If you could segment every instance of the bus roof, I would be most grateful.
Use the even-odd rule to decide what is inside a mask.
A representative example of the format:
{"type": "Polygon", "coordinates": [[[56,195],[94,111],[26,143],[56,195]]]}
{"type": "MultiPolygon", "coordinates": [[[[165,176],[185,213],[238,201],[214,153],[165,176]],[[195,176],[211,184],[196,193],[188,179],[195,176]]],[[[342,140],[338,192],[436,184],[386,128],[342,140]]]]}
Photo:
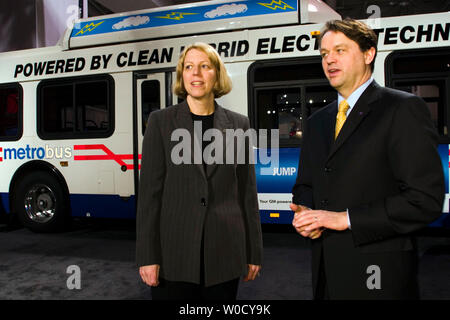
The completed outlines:
{"type": "MultiPolygon", "coordinates": [[[[175,68],[179,54],[184,47],[195,41],[201,41],[213,45],[218,51],[225,63],[304,57],[319,57],[318,46],[318,38],[324,23],[295,25],[266,28],[260,28],[201,34],[194,37],[190,35],[135,42],[131,40],[126,43],[93,46],[65,51],[59,46],[0,53],[0,83],[22,82],[74,76],[156,69],[175,68]]],[[[450,12],[374,19],[365,21],[374,29],[378,36],[378,52],[387,54],[392,51],[444,47],[450,47],[450,12]]]]}
{"type": "Polygon", "coordinates": [[[194,34],[200,34],[223,31],[292,24],[318,23],[333,19],[340,19],[340,15],[321,1],[317,0],[230,0],[220,1],[214,0],[167,7],[142,10],[132,12],[95,17],[76,21],[73,26],[67,30],[61,42],[63,49],[69,49],[109,44],[172,37],[194,34]]]}

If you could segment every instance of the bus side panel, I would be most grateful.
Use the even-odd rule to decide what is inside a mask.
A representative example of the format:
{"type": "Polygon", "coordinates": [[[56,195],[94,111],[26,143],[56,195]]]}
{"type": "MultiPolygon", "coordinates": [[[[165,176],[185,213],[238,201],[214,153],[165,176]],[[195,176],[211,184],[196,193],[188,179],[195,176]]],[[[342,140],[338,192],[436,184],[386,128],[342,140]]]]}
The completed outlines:
{"type": "Polygon", "coordinates": [[[255,166],[258,196],[259,206],[262,223],[268,223],[291,224],[293,217],[293,213],[289,206],[292,201],[292,189],[296,181],[298,164],[300,152],[300,148],[292,148],[264,149],[260,148],[255,150],[255,159],[257,159],[255,166]]]}
{"type": "MultiPolygon", "coordinates": [[[[266,149],[259,149],[255,150],[255,158],[257,162],[255,165],[257,184],[259,206],[262,223],[267,223],[290,224],[293,218],[293,213],[289,208],[292,198],[291,192],[296,180],[300,153],[300,148],[279,148],[279,161],[278,165],[276,164],[274,154],[266,149]],[[261,156],[271,160],[269,163],[263,164],[268,161],[262,161],[261,156]],[[264,173],[263,168],[268,169],[264,173]]],[[[449,208],[450,204],[449,163],[449,144],[439,144],[438,150],[442,163],[444,175],[446,190],[445,200],[443,206],[443,213],[439,219],[429,225],[431,227],[450,227],[450,219],[449,208]]]]}
{"type": "Polygon", "coordinates": [[[439,227],[450,228],[450,222],[449,205],[450,199],[449,188],[450,190],[449,181],[449,144],[440,144],[438,147],[438,151],[441,158],[444,175],[446,191],[444,203],[443,208],[443,213],[440,218],[433,222],[429,227],[439,227]]]}
{"type": "Polygon", "coordinates": [[[115,218],[119,218],[136,219],[136,214],[135,196],[124,198],[117,195],[86,194],[85,194],[71,194],[70,198],[72,213],[73,217],[115,218]]]}
{"type": "Polygon", "coordinates": [[[0,216],[6,214],[7,214],[10,212],[9,203],[9,194],[7,193],[0,193],[0,216]]]}
{"type": "Polygon", "coordinates": [[[444,203],[444,208],[443,212],[448,213],[449,211],[448,195],[449,193],[449,145],[447,144],[440,144],[438,147],[438,151],[441,158],[442,165],[443,169],[445,182],[446,192],[446,199],[447,203],[445,205],[444,203]]]}

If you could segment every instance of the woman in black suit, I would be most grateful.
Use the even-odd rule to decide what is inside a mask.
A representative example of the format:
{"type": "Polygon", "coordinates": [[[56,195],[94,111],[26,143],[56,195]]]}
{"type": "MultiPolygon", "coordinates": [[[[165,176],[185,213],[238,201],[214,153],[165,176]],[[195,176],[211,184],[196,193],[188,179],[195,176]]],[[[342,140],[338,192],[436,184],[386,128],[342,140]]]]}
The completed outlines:
{"type": "Polygon", "coordinates": [[[244,275],[244,281],[254,280],[260,270],[262,261],[262,241],[254,167],[250,160],[249,140],[244,145],[247,157],[245,163],[237,162],[235,154],[233,163],[204,159],[208,153],[208,143],[199,138],[209,129],[213,129],[216,143],[223,139],[223,161],[229,147],[225,142],[225,132],[230,129],[249,129],[249,118],[223,108],[214,101],[231,91],[231,81],[217,52],[208,44],[196,43],[187,47],[180,56],[177,67],[177,79],[174,90],[177,95],[185,99],[183,103],[151,113],[144,137],[137,216],[137,262],[142,280],[152,288],[152,299],[235,300],[237,293],[239,278],[244,275]],[[179,140],[184,133],[193,138],[188,141],[189,148],[180,151],[180,146],[187,142],[179,140]]]}

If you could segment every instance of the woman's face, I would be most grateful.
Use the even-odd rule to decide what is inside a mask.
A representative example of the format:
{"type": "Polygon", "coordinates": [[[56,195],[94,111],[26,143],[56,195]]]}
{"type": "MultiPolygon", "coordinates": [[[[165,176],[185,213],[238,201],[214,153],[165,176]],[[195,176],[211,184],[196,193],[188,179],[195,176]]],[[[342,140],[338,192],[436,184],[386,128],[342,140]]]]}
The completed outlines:
{"type": "Polygon", "coordinates": [[[187,94],[193,98],[200,100],[214,98],[213,88],[217,80],[216,70],[207,55],[207,54],[200,50],[196,49],[192,49],[187,52],[185,57],[183,71],[183,82],[187,94]]]}

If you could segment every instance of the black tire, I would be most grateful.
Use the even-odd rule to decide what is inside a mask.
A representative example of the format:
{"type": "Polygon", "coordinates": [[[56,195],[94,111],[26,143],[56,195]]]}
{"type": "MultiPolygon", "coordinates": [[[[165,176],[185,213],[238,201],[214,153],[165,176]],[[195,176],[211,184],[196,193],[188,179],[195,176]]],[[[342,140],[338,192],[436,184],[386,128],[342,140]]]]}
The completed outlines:
{"type": "Polygon", "coordinates": [[[64,231],[70,222],[70,216],[68,196],[60,182],[52,174],[41,171],[26,174],[20,178],[15,187],[13,199],[13,206],[19,219],[25,227],[35,232],[55,232],[64,231]]]}

